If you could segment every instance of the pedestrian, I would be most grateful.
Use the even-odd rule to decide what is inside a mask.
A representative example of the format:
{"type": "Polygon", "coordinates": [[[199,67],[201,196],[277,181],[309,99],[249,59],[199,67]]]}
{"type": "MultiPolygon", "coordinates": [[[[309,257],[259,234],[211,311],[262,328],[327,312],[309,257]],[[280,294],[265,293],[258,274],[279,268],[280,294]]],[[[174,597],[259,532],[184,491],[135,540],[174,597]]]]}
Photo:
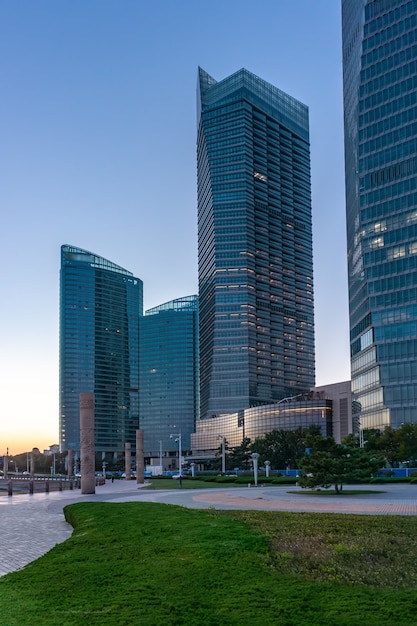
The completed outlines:
{"type": "Polygon", "coordinates": [[[182,476],[180,473],[179,483],[180,481],[180,488],[182,488],[182,476]]]}
{"type": "Polygon", "coordinates": [[[111,481],[113,484],[114,482],[114,474],[112,474],[111,481]]]}

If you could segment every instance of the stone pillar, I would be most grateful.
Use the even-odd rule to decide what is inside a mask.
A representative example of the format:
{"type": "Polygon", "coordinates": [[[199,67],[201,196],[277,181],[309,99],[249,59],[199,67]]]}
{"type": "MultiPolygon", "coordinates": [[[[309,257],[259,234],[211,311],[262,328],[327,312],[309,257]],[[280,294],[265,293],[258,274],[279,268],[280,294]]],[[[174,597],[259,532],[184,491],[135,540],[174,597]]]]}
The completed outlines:
{"type": "Polygon", "coordinates": [[[94,393],[80,393],[80,434],[81,456],[81,494],[95,494],[95,453],[94,430],[94,393]]]}
{"type": "Polygon", "coordinates": [[[125,468],[126,480],[131,480],[131,443],[126,441],[125,446],[125,468]]]}
{"type": "Polygon", "coordinates": [[[73,475],[73,450],[68,450],[67,453],[67,473],[68,477],[72,477],[73,475]]]}
{"type": "Polygon", "coordinates": [[[137,430],[136,433],[136,480],[137,484],[144,484],[144,430],[137,430]]]}

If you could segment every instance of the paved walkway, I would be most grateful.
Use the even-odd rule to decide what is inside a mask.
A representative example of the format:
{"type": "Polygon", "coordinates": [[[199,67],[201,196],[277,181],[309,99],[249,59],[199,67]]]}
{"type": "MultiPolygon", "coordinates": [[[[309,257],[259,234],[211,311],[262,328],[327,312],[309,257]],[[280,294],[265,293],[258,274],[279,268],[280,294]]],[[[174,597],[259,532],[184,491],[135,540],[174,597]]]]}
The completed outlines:
{"type": "Polygon", "coordinates": [[[105,486],[97,487],[94,495],[82,495],[79,490],[71,492],[52,492],[48,494],[0,496],[0,523],[1,533],[0,576],[19,569],[46,553],[56,545],[71,536],[72,528],[65,522],[63,511],[65,505],[79,501],[108,501],[115,502],[140,501],[175,504],[191,508],[249,509],[285,511],[331,512],[361,514],[398,515],[417,515],[417,486],[406,484],[380,485],[373,487],[379,494],[342,497],[333,497],[306,495],[306,491],[300,495],[288,493],[298,489],[288,486],[247,488],[152,490],[143,489],[134,482],[108,481],[105,486]]]}

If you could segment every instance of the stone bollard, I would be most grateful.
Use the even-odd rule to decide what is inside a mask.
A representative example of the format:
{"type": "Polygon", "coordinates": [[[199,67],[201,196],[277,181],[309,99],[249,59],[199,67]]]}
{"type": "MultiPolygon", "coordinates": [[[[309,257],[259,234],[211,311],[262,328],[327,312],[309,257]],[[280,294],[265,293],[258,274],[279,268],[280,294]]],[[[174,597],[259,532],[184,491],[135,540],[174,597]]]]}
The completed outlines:
{"type": "Polygon", "coordinates": [[[95,476],[95,450],[94,427],[94,393],[79,393],[80,411],[80,433],[81,455],[81,488],[82,494],[94,494],[96,485],[95,476]]]}
{"type": "Polygon", "coordinates": [[[13,494],[13,484],[14,483],[10,482],[8,484],[8,496],[12,496],[13,494]]]}

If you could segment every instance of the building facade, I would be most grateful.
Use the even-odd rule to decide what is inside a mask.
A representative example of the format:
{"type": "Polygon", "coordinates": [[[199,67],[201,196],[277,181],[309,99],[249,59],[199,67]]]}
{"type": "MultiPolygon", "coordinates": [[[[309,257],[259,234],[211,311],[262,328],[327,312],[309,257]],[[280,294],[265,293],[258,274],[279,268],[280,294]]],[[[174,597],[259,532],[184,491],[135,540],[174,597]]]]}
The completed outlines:
{"type": "Polygon", "coordinates": [[[295,430],[299,428],[306,429],[314,425],[319,427],[323,437],[333,437],[332,421],[333,409],[333,402],[322,394],[311,392],[302,397],[284,399],[273,404],[249,408],[235,413],[196,421],[196,432],[191,435],[192,453],[192,461],[202,463],[213,460],[218,452],[223,436],[230,448],[238,447],[246,437],[252,442],[275,430],[295,430]]]}
{"type": "Polygon", "coordinates": [[[321,397],[331,401],[332,405],[332,435],[337,444],[342,443],[345,438],[354,431],[352,419],[352,405],[351,380],[316,387],[311,391],[315,394],[319,394],[321,397]]]}
{"type": "Polygon", "coordinates": [[[182,456],[190,450],[190,435],[194,430],[199,408],[198,296],[194,295],[174,300],[146,311],[144,316],[140,319],[140,427],[144,432],[144,452],[147,463],[159,466],[161,459],[164,469],[178,469],[178,456],[180,447],[182,456]]]}
{"type": "Polygon", "coordinates": [[[347,234],[353,406],[362,428],[398,427],[403,423],[417,421],[417,6],[417,0],[342,0],[343,61],[347,234]]]}
{"type": "Polygon", "coordinates": [[[312,244],[308,110],[306,106],[244,69],[219,82],[200,68],[198,75],[198,132],[197,159],[198,181],[198,253],[199,275],[201,418],[233,413],[256,405],[267,404],[312,388],[315,379],[312,244]]]}
{"type": "Polygon", "coordinates": [[[135,446],[136,434],[139,424],[138,386],[139,382],[139,317],[143,311],[143,290],[142,281],[126,270],[95,254],[73,246],[63,245],[61,249],[60,300],[60,450],[80,451],[80,424],[79,393],[84,392],[94,393],[95,425],[95,440],[96,452],[101,452],[103,456],[111,455],[115,458],[124,452],[126,441],[135,446]]]}

